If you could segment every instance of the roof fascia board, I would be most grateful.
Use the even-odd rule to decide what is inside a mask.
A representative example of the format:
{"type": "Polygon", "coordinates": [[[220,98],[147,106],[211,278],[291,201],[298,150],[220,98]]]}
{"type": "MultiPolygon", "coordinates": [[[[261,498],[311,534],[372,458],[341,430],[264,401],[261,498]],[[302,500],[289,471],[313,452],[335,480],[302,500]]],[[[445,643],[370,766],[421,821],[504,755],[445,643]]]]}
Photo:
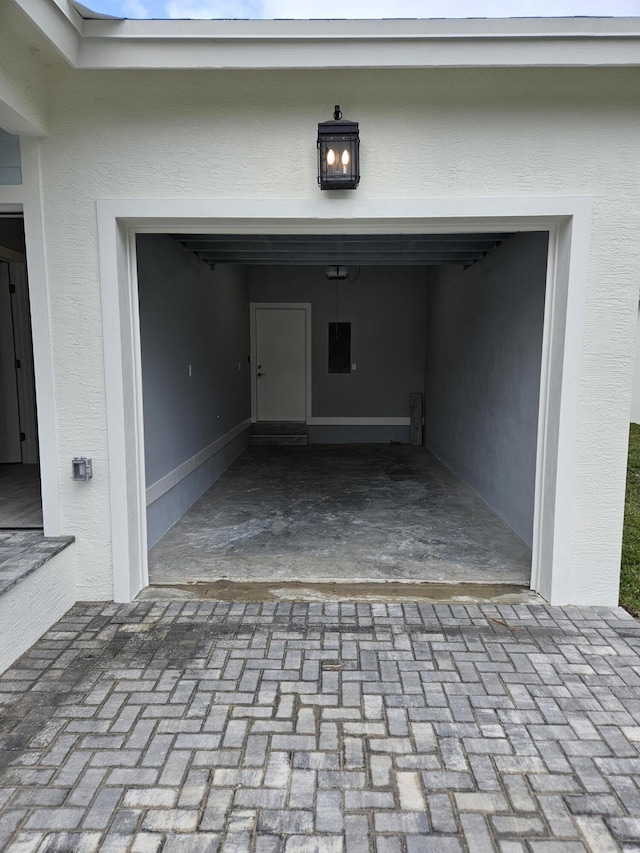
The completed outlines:
{"type": "Polygon", "coordinates": [[[300,21],[108,20],[85,20],[77,66],[83,68],[176,68],[249,69],[471,67],[498,67],[627,66],[640,65],[640,18],[540,18],[518,19],[300,21]]]}
{"type": "Polygon", "coordinates": [[[83,42],[76,67],[88,69],[260,69],[487,67],[597,67],[640,66],[640,38],[604,38],[595,43],[587,39],[516,39],[502,40],[494,37],[480,40],[453,38],[448,40],[411,38],[401,39],[317,39],[297,40],[205,39],[176,42],[172,40],[95,40],[83,42]]]}
{"type": "MultiPolygon", "coordinates": [[[[277,20],[219,19],[129,19],[123,18],[85,19],[83,31],[86,36],[149,38],[222,38],[227,37],[295,39],[314,38],[350,38],[368,36],[388,37],[392,36],[467,37],[483,38],[495,36],[510,37],[542,37],[627,36],[640,34],[640,17],[614,18],[582,17],[560,18],[519,18],[403,19],[327,19],[319,20],[281,19],[277,20]]],[[[61,4],[64,0],[48,0],[61,4]]]]}
{"type": "Polygon", "coordinates": [[[70,65],[76,66],[82,40],[83,26],[83,21],[81,17],[68,0],[12,0],[70,65]]]}

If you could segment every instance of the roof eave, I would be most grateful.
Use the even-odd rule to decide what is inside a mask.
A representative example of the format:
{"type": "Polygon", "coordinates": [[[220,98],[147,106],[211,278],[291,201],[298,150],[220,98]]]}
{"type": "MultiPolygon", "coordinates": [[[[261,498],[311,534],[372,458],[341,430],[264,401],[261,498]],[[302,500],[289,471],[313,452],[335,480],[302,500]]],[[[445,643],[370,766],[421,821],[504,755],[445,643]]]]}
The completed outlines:
{"type": "Polygon", "coordinates": [[[43,33],[73,67],[85,69],[269,69],[487,67],[640,67],[640,18],[547,18],[394,20],[124,20],[83,18],[69,0],[13,0],[43,33]]]}

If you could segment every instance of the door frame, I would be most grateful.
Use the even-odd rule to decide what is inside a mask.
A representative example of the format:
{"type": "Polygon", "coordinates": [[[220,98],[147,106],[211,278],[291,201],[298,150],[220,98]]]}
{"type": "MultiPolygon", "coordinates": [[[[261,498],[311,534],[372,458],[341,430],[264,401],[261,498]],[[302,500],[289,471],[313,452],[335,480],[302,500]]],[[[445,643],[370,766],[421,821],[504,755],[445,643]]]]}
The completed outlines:
{"type": "Polygon", "coordinates": [[[312,406],[311,398],[312,394],[311,335],[311,303],[269,302],[262,302],[258,303],[250,302],[250,341],[251,363],[251,423],[257,423],[257,323],[256,314],[258,309],[287,309],[304,310],[305,314],[305,422],[309,423],[311,418],[312,406]]]}
{"type": "Polygon", "coordinates": [[[61,469],[59,457],[55,396],[53,345],[49,312],[49,280],[45,245],[40,158],[40,141],[37,137],[20,136],[20,145],[22,172],[22,185],[0,186],[0,213],[22,216],[24,222],[30,317],[31,322],[38,432],[38,454],[40,469],[44,532],[45,536],[55,537],[63,535],[61,496],[61,469]]]}
{"type": "MultiPolygon", "coordinates": [[[[577,569],[572,563],[572,528],[569,523],[575,502],[576,451],[579,423],[579,399],[593,200],[589,197],[500,197],[417,199],[371,199],[364,196],[337,200],[317,197],[306,199],[256,199],[114,198],[97,200],[97,212],[107,409],[114,601],[131,601],[148,582],[146,539],[146,494],[144,468],[144,443],[135,243],[135,233],[196,233],[299,234],[470,233],[505,231],[549,231],[549,237],[538,424],[531,587],[552,604],[561,605],[579,599],[577,569]]],[[[613,605],[615,592],[611,583],[606,592],[613,605]]]]}

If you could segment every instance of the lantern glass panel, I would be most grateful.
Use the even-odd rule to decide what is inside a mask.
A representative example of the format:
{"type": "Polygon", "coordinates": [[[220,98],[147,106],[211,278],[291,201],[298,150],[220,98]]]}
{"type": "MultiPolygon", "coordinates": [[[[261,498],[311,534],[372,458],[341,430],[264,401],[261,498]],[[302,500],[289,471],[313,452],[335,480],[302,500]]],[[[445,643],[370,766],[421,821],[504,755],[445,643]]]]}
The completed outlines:
{"type": "Polygon", "coordinates": [[[322,189],[352,189],[357,187],[359,180],[359,143],[357,125],[350,123],[354,131],[346,132],[341,127],[323,128],[318,137],[318,155],[319,159],[318,168],[319,183],[322,189]]]}

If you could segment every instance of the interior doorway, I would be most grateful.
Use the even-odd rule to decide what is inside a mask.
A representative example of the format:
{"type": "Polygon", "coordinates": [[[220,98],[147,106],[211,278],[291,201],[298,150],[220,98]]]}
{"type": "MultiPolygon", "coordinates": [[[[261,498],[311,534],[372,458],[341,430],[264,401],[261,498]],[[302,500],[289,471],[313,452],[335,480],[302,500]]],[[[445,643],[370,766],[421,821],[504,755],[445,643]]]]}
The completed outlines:
{"type": "Polygon", "coordinates": [[[251,419],[258,422],[302,422],[306,421],[307,401],[307,312],[311,306],[299,305],[289,305],[251,304],[252,385],[254,390],[254,409],[251,419]]]}
{"type": "Polygon", "coordinates": [[[41,529],[43,525],[38,443],[38,433],[32,339],[23,220],[20,215],[0,217],[0,529],[41,529]]]}

